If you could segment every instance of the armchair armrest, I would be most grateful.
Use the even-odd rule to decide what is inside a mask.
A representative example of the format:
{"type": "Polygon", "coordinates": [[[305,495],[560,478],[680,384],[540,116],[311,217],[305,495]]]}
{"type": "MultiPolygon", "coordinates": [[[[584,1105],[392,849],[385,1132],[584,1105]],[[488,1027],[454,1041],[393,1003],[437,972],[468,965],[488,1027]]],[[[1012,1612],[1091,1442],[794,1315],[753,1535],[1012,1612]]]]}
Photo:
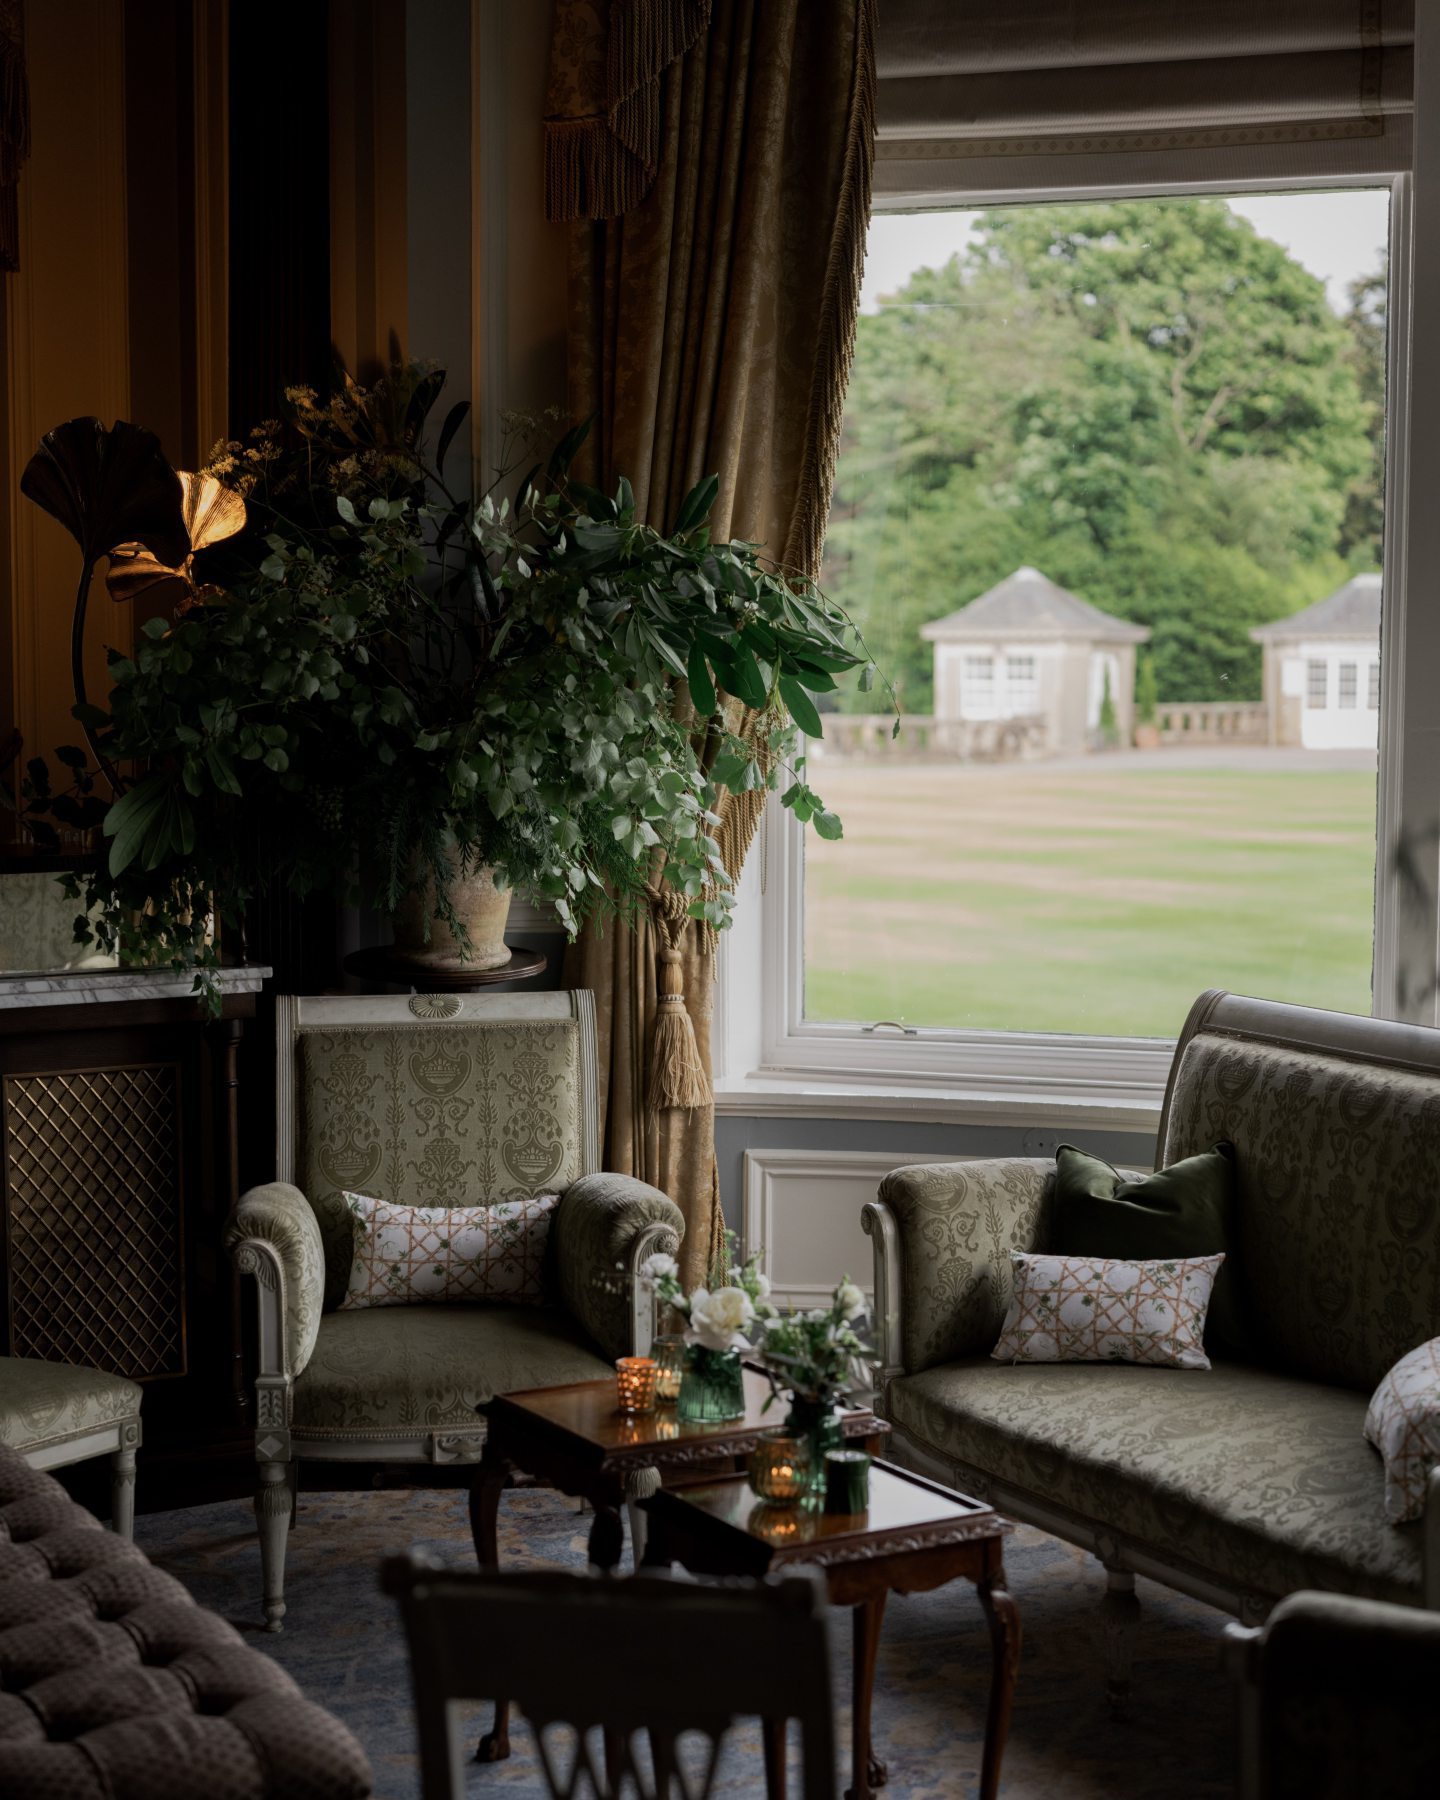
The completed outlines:
{"type": "Polygon", "coordinates": [[[638,1266],[653,1252],[676,1254],[686,1226],[680,1210],[663,1192],[631,1176],[603,1173],[580,1177],[564,1191],[551,1224],[556,1272],[563,1304],[609,1357],[648,1352],[654,1333],[654,1299],[637,1283],[638,1266]]]}
{"type": "Polygon", "coordinates": [[[1012,1293],[1010,1251],[1036,1249],[1055,1169],[1051,1159],[1013,1158],[903,1167],[882,1180],[878,1198],[864,1206],[861,1223],[874,1242],[877,1384],[882,1394],[893,1377],[992,1349],[1012,1293]]]}
{"type": "Polygon", "coordinates": [[[260,1385],[288,1382],[304,1370],[314,1349],[322,1311],[325,1282],[324,1250],[317,1218],[302,1192],[290,1184],[275,1182],[248,1190],[232,1209],[224,1229],[224,1244],[241,1273],[255,1275],[259,1312],[260,1385]]]}

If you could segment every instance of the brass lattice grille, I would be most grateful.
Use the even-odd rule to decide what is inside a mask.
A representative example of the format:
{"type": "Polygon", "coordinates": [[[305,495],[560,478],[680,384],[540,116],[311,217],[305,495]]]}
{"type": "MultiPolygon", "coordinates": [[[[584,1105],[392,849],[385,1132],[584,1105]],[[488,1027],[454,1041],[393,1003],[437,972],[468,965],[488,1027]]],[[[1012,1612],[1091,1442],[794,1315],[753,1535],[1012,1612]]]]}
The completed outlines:
{"type": "Polygon", "coordinates": [[[117,1069],[10,1076],[5,1079],[5,1139],[11,1353],[82,1364],[135,1377],[184,1373],[184,1322],[178,1141],[178,1067],[169,1063],[117,1069]]]}

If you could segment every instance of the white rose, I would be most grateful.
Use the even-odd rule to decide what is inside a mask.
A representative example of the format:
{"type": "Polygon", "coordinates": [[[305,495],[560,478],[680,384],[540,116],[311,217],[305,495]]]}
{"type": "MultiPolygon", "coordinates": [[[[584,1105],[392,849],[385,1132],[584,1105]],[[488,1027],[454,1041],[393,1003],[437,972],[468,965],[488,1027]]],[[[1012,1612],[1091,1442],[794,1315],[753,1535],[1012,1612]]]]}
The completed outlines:
{"type": "Polygon", "coordinates": [[[835,1301],[840,1310],[842,1318],[847,1322],[852,1322],[863,1316],[867,1310],[865,1297],[862,1290],[854,1283],[846,1281],[840,1284],[835,1291],[835,1301]]]}
{"type": "Polygon", "coordinates": [[[678,1263],[674,1257],[666,1253],[652,1253],[642,1262],[639,1272],[641,1280],[653,1286],[659,1277],[678,1277],[678,1263]]]}
{"type": "Polygon", "coordinates": [[[754,1312],[749,1296],[738,1286],[718,1288],[712,1293],[700,1288],[691,1296],[690,1317],[690,1335],[693,1341],[712,1351],[723,1351],[735,1348],[749,1348],[742,1329],[753,1320],[754,1312]]]}
{"type": "Polygon", "coordinates": [[[771,1282],[767,1275],[756,1270],[753,1279],[758,1297],[762,1299],[769,1296],[771,1289],[771,1282]]]}

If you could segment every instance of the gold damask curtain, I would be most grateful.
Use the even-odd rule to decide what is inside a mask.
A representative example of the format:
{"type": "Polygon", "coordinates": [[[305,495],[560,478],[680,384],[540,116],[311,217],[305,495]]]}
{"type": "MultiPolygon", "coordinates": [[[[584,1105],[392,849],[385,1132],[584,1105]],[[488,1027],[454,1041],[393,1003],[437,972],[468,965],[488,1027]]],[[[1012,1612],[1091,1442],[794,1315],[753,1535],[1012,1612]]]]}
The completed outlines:
{"type": "MultiPolygon", "coordinates": [[[[817,574],[858,306],[873,157],[875,0],[610,0],[557,0],[547,144],[551,216],[570,217],[569,406],[575,416],[597,415],[587,479],[609,487],[622,472],[631,480],[641,515],[662,528],[699,478],[720,475],[714,531],[764,543],[782,564],[817,574]],[[619,176],[611,136],[631,159],[619,176]]],[[[685,1277],[702,1278],[721,1229],[709,1084],[713,965],[702,930],[677,916],[662,892],[641,928],[591,927],[567,957],[566,981],[596,991],[608,1090],[604,1166],[659,1185],[686,1215],[685,1277]],[[664,1104],[676,1089],[646,1090],[659,1005],[657,954],[666,948],[666,988],[681,982],[699,1061],[683,1105],[664,1104]]],[[[737,865],[755,820],[737,811],[725,832],[737,865]]]]}

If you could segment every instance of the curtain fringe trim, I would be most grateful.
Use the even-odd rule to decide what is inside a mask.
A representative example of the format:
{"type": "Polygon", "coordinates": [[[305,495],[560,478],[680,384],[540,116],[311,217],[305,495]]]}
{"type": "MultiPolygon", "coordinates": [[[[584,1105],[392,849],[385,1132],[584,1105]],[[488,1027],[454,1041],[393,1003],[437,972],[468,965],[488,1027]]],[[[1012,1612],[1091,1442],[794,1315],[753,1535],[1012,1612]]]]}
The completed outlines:
{"type": "Polygon", "coordinates": [[[649,191],[658,168],[661,113],[660,78],[666,68],[685,55],[710,25],[712,0],[612,0],[607,26],[606,115],[574,120],[546,120],[545,183],[547,220],[557,223],[619,216],[641,201],[649,191]]]}

